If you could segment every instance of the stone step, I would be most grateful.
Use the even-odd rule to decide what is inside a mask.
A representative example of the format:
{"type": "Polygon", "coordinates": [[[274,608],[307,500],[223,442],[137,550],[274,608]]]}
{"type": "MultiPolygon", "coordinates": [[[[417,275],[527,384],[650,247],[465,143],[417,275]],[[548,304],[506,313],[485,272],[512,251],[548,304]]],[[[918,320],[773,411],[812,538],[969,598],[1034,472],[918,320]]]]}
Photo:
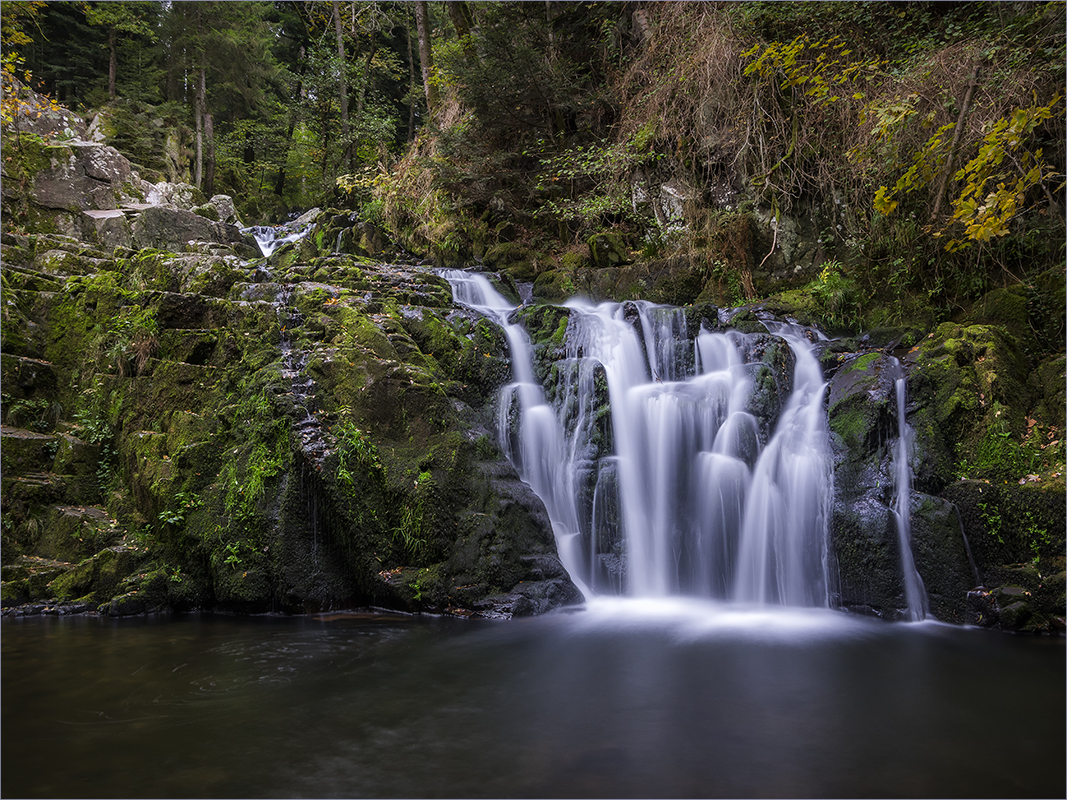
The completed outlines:
{"type": "MultiPolygon", "coordinates": [[[[14,411],[17,418],[27,416],[35,420],[40,420],[41,416],[49,411],[47,407],[58,388],[58,381],[55,367],[51,362],[41,359],[7,353],[0,353],[0,385],[5,396],[4,417],[9,424],[19,427],[27,423],[10,419],[14,411]]],[[[54,425],[55,419],[49,420],[54,425]]]]}
{"type": "Polygon", "coordinates": [[[0,457],[3,473],[17,473],[32,471],[50,471],[55,461],[55,457],[59,447],[59,438],[57,434],[36,432],[8,425],[0,425],[0,457]]]}
{"type": "Polygon", "coordinates": [[[105,548],[120,543],[126,531],[100,506],[57,504],[46,509],[39,522],[40,529],[37,542],[32,552],[41,557],[78,562],[95,554],[105,548]]]}
{"type": "Polygon", "coordinates": [[[76,566],[72,562],[29,555],[21,555],[12,562],[4,565],[0,571],[3,583],[2,604],[4,608],[27,602],[34,598],[51,596],[49,585],[56,578],[68,572],[76,566]]]}
{"type": "Polygon", "coordinates": [[[2,477],[3,508],[5,512],[10,511],[21,517],[26,515],[30,509],[59,503],[76,504],[90,504],[100,497],[99,481],[96,475],[66,475],[49,472],[36,471],[20,474],[13,474],[5,471],[2,477]]]}
{"type": "Polygon", "coordinates": [[[7,283],[7,288],[13,291],[36,292],[57,292],[62,290],[66,278],[57,276],[26,266],[9,264],[5,258],[4,266],[5,276],[7,283]]]}

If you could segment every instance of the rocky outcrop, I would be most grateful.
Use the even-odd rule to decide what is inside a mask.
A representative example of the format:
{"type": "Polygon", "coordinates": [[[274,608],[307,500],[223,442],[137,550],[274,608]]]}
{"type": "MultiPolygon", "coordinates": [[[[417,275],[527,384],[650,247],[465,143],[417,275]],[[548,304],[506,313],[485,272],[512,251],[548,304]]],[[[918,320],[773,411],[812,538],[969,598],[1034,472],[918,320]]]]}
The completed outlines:
{"type": "MultiPolygon", "coordinates": [[[[484,320],[453,308],[449,286],[425,268],[353,261],[349,255],[246,260],[222,246],[179,254],[148,248],[117,260],[85,243],[55,235],[5,235],[4,377],[4,606],[97,609],[120,616],[163,607],[297,611],[364,604],[482,616],[528,615],[582,600],[559,562],[544,507],[507,465],[487,432],[497,388],[508,376],[502,333],[484,320]]],[[[133,218],[134,234],[155,217],[173,220],[176,209],[149,206],[133,218]]],[[[221,225],[198,216],[202,226],[221,225]]]]}
{"type": "Polygon", "coordinates": [[[3,210],[9,224],[13,222],[28,231],[60,234],[91,243],[111,253],[116,247],[139,249],[149,247],[173,251],[190,249],[192,241],[234,246],[251,258],[256,254],[255,242],[240,232],[240,223],[231,198],[220,194],[206,201],[198,190],[186,184],[144,182],[126,158],[111,146],[79,138],[85,135],[84,124],[59,125],[77,118],[71,111],[56,110],[49,106],[29,129],[24,128],[7,143],[2,168],[3,210]]]}
{"type": "Polygon", "coordinates": [[[898,359],[880,351],[839,354],[830,360],[829,419],[835,456],[835,501],[831,540],[838,573],[839,603],[844,607],[888,618],[901,618],[905,607],[897,526],[892,510],[895,488],[894,448],[898,439],[895,378],[907,375],[906,420],[915,437],[909,465],[913,483],[910,499],[911,551],[934,617],[943,621],[1005,627],[1014,630],[1061,630],[1064,611],[1062,591],[1064,534],[1062,472],[1043,479],[1037,474],[1008,482],[957,480],[969,468],[1006,477],[1024,471],[1020,458],[1036,463],[1042,445],[1005,428],[1008,419],[1030,419],[1029,431],[1058,431],[1057,420],[1048,415],[1044,391],[1027,392],[1025,357],[1001,328],[946,324],[898,359]]]}

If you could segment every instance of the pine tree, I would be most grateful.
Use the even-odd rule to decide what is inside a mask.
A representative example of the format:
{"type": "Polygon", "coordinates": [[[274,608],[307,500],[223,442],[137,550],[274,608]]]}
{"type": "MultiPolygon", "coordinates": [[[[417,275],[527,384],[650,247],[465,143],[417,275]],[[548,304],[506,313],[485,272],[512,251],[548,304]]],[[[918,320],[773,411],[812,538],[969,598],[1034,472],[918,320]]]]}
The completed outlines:
{"type": "Polygon", "coordinates": [[[92,2],[84,4],[86,19],[90,25],[104,27],[107,31],[108,37],[107,44],[109,52],[108,91],[109,99],[114,100],[116,95],[118,39],[120,34],[134,34],[151,40],[155,40],[155,32],[151,26],[150,21],[154,15],[157,4],[150,2],[92,2]]]}

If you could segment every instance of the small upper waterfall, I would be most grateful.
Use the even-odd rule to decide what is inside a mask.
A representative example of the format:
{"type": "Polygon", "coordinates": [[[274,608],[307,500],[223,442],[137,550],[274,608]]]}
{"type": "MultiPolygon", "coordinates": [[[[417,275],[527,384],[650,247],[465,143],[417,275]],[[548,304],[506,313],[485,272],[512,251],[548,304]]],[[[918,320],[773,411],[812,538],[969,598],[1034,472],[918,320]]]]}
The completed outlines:
{"type": "Polygon", "coordinates": [[[586,592],[644,596],[691,595],[750,603],[828,606],[828,528],[832,494],[832,473],[822,401],[826,386],[810,345],[800,331],[786,327],[764,335],[687,330],[684,310],[643,302],[594,304],[572,299],[565,356],[553,365],[555,380],[542,386],[535,378],[531,345],[521,326],[507,322],[513,307],[481,275],[455,270],[441,272],[452,285],[456,299],[501,323],[511,347],[513,382],[501,390],[499,420],[501,446],[519,472],[544,501],[555,529],[561,557],[575,582],[586,592]],[[773,430],[756,415],[757,379],[766,384],[769,372],[755,352],[780,335],[797,360],[790,393],[784,398],[773,430]]]}
{"type": "Polygon", "coordinates": [[[286,243],[300,240],[307,234],[309,227],[297,232],[290,232],[282,227],[277,228],[269,226],[253,226],[242,231],[251,234],[257,243],[263,256],[268,258],[276,250],[286,243]]]}
{"type": "Polygon", "coordinates": [[[906,403],[906,379],[901,371],[895,382],[895,393],[898,427],[898,438],[893,454],[895,489],[893,512],[897,527],[907,615],[908,621],[919,621],[925,619],[928,613],[928,600],[921,577],[916,569],[911,544],[911,517],[910,504],[911,486],[910,449],[913,431],[906,421],[905,407],[906,403]]]}

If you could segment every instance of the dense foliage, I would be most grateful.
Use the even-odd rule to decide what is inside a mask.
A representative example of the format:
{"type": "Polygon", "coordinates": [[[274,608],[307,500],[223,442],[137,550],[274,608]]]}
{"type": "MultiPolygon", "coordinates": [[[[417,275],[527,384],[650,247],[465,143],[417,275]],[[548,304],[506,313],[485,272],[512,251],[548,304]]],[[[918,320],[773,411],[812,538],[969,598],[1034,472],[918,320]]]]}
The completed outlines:
{"type": "Polygon", "coordinates": [[[312,205],[350,205],[368,221],[387,226],[411,248],[457,262],[516,239],[536,253],[532,277],[581,252],[589,236],[611,229],[631,253],[685,259],[695,277],[668,296],[679,301],[704,293],[723,303],[751,300],[810,282],[814,312],[829,325],[851,327],[953,318],[993,289],[1032,281],[1064,260],[1064,3],[1045,3],[414,3],[305,0],[301,2],[14,2],[4,5],[5,118],[12,118],[15,79],[28,80],[53,100],[94,115],[96,128],[153,180],[188,181],[205,192],[232,194],[245,220],[276,220],[312,205]],[[790,249],[778,239],[791,226],[815,245],[810,263],[789,273],[790,249]]]}
{"type": "Polygon", "coordinates": [[[332,189],[336,177],[399,151],[425,113],[420,87],[415,84],[409,35],[411,8],[405,3],[241,2],[178,2],[66,2],[5,4],[4,55],[34,87],[67,107],[98,114],[99,124],[111,143],[134,158],[144,177],[194,183],[209,195],[218,192],[234,195],[247,217],[267,217],[310,205],[332,189]]]}

